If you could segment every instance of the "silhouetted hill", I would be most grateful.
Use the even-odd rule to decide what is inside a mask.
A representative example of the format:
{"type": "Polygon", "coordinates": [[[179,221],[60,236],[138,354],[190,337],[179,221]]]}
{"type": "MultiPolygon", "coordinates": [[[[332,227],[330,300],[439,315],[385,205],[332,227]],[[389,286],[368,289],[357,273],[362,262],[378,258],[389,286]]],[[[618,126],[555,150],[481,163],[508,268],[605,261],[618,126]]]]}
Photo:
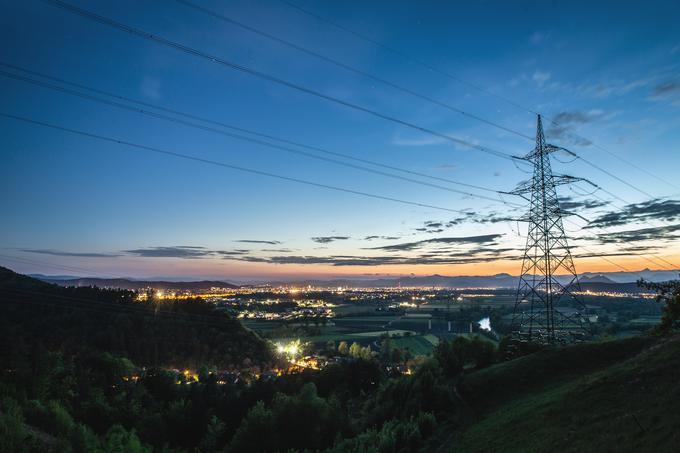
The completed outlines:
{"type": "Polygon", "coordinates": [[[583,291],[600,292],[636,294],[637,293],[649,293],[650,291],[643,287],[638,286],[637,282],[627,283],[618,283],[592,282],[587,281],[579,283],[583,291]]]}
{"type": "Polygon", "coordinates": [[[29,290],[54,289],[55,285],[31,277],[16,273],[9,269],[0,266],[0,290],[10,289],[21,290],[29,290]]]}
{"type": "Polygon", "coordinates": [[[72,354],[88,350],[117,353],[130,358],[138,365],[169,367],[211,365],[222,367],[240,366],[246,358],[256,363],[270,360],[269,348],[256,334],[244,328],[239,321],[199,298],[180,300],[164,300],[160,303],[136,300],[135,293],[128,290],[88,287],[63,287],[18,274],[0,266],[0,362],[9,363],[15,357],[26,353],[25,349],[39,345],[49,350],[72,354]]]}

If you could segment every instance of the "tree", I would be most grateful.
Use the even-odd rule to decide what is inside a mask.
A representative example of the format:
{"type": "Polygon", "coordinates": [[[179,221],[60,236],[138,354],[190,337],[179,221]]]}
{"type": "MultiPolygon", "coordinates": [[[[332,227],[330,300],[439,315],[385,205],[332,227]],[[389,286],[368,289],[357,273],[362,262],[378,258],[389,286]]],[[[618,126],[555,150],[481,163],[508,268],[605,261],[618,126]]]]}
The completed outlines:
{"type": "Polygon", "coordinates": [[[103,443],[103,451],[107,453],[150,453],[152,450],[142,445],[134,431],[129,432],[125,430],[125,428],[117,424],[110,428],[103,443]]]}
{"type": "Polygon", "coordinates": [[[274,418],[272,411],[266,408],[263,402],[259,401],[248,412],[233,437],[229,447],[229,451],[239,452],[240,451],[275,451],[279,444],[274,418]],[[267,436],[262,434],[267,432],[267,436]]]}
{"type": "Polygon", "coordinates": [[[462,371],[464,363],[464,359],[459,342],[456,347],[455,342],[444,341],[440,341],[434,349],[433,356],[441,367],[444,374],[451,377],[456,376],[462,371]]]}
{"type": "Polygon", "coordinates": [[[352,357],[357,358],[361,358],[362,356],[362,348],[360,344],[356,342],[355,342],[350,346],[349,351],[349,353],[352,357]]]}
{"type": "Polygon", "coordinates": [[[201,442],[201,450],[206,452],[217,451],[222,441],[222,439],[225,433],[225,425],[218,417],[212,416],[206,428],[206,433],[201,442]]]}
{"type": "Polygon", "coordinates": [[[492,343],[482,339],[478,336],[475,336],[469,346],[469,354],[474,361],[476,368],[484,368],[490,365],[495,361],[496,355],[496,349],[492,343]]]}
{"type": "Polygon", "coordinates": [[[680,281],[673,281],[662,283],[656,283],[650,282],[640,279],[638,285],[657,292],[657,296],[656,300],[665,304],[661,323],[658,327],[658,331],[663,334],[669,333],[676,329],[680,329],[680,281]]]}
{"type": "Polygon", "coordinates": [[[349,349],[348,345],[346,341],[341,341],[339,344],[338,348],[338,352],[342,355],[346,355],[349,353],[349,349]]]}
{"type": "Polygon", "coordinates": [[[392,356],[394,348],[393,347],[392,342],[390,338],[386,336],[382,339],[380,347],[380,361],[384,363],[388,363],[392,361],[392,356]]]}
{"type": "Polygon", "coordinates": [[[301,388],[298,394],[290,396],[280,393],[275,396],[269,409],[262,402],[258,402],[255,407],[251,409],[234,436],[230,445],[230,451],[255,451],[260,452],[297,450],[295,451],[320,450],[330,446],[339,430],[338,408],[331,403],[319,397],[314,383],[308,383],[301,388]]]}
{"type": "Polygon", "coordinates": [[[0,443],[0,452],[25,452],[32,451],[26,443],[27,433],[24,427],[20,406],[12,399],[6,398],[0,406],[0,439],[3,439],[0,443]]]}

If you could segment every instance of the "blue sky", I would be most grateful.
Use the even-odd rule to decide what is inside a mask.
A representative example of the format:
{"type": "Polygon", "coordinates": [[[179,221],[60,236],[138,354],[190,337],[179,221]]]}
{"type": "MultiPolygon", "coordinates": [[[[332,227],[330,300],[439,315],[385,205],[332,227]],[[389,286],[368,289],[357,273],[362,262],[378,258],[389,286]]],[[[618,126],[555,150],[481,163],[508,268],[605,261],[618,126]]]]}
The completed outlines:
{"type": "MultiPolygon", "coordinates": [[[[504,205],[319,161],[86,100],[0,76],[1,112],[240,166],[369,193],[470,212],[468,221],[458,214],[389,202],[282,181],[156,154],[4,118],[0,119],[0,194],[4,221],[0,225],[2,264],[27,272],[146,276],[206,276],[238,279],[351,274],[475,274],[516,272],[522,240],[515,222],[489,222],[492,218],[520,216],[504,205]],[[396,250],[383,247],[416,243],[396,250]]],[[[613,232],[629,232],[627,239],[598,236],[576,217],[566,225],[576,244],[607,254],[624,244],[680,262],[673,226],[680,221],[677,203],[680,126],[680,33],[676,23],[680,8],[676,2],[599,2],[540,3],[528,2],[471,2],[461,5],[428,2],[296,2],[300,6],[518,104],[559,120],[564,129],[546,126],[549,141],[572,150],[650,194],[652,199],[579,161],[570,164],[553,161],[555,171],[589,178],[625,201],[598,207],[594,197],[613,198],[605,192],[585,196],[586,186],[561,189],[561,195],[595,207],[574,206],[591,221],[611,211],[624,213],[625,222],[605,225],[613,232]],[[654,178],[571,135],[575,133],[654,174],[654,178]]],[[[432,175],[506,191],[528,177],[512,163],[177,51],[81,18],[37,0],[2,2],[0,62],[150,103],[319,147],[432,175]]],[[[524,155],[533,147],[530,141],[393,89],[175,2],[76,2],[72,4],[163,37],[314,90],[437,131],[510,154],[524,155]]],[[[536,118],[525,110],[393,54],[277,1],[195,2],[199,5],[328,57],[532,137],[536,118]]],[[[646,258],[616,255],[616,262],[633,269],[656,266],[646,258]]],[[[579,258],[578,270],[612,270],[612,264],[595,258],[579,258]]]]}

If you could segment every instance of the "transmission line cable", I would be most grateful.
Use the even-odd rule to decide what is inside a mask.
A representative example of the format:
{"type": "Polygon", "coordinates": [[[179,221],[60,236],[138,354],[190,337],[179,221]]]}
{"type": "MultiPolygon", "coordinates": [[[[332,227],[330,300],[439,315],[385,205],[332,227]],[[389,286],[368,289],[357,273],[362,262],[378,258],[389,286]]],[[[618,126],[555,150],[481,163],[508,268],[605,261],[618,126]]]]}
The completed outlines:
{"type": "Polygon", "coordinates": [[[292,2],[285,0],[278,0],[283,3],[305,14],[318,20],[329,24],[336,28],[355,36],[389,52],[425,68],[429,71],[439,74],[476,90],[485,94],[499,99],[521,110],[526,111],[534,115],[538,115],[540,113],[519,104],[508,98],[488,90],[481,86],[450,73],[388,45],[374,39],[368,36],[337,23],[327,18],[312,12],[292,2]]]}
{"type": "MultiPolygon", "coordinates": [[[[496,93],[435,66],[406,53],[338,23],[328,18],[315,13],[296,4],[287,0],[278,0],[282,3],[296,10],[317,20],[328,24],[344,32],[370,43],[412,63],[416,64],[430,71],[441,75],[489,96],[494,97],[518,109],[534,115],[542,114],[550,123],[556,126],[562,126],[558,121],[531,108],[521,104],[509,98],[496,93]]],[[[631,161],[620,156],[584,137],[574,132],[570,132],[573,136],[588,142],[594,147],[608,154],[634,168],[669,186],[680,189],[680,186],[669,181],[647,170],[631,161]]],[[[187,4],[186,0],[175,0],[187,4]]]]}
{"type": "MultiPolygon", "coordinates": [[[[363,111],[372,115],[446,139],[462,145],[508,159],[517,159],[516,157],[488,148],[475,145],[466,141],[419,126],[375,111],[310,89],[253,69],[224,60],[197,50],[135,28],[131,27],[57,0],[41,0],[81,16],[119,29],[146,39],[152,40],[192,55],[198,56],[234,69],[302,91],[357,110],[363,111]]],[[[588,160],[579,156],[584,162],[651,198],[655,198],[651,194],[638,188],[608,171],[588,160]]]]}
{"type": "MultiPolygon", "coordinates": [[[[53,85],[33,79],[0,70],[0,75],[68,94],[142,114],[163,120],[177,123],[194,128],[223,135],[235,139],[245,141],[299,155],[340,165],[384,176],[460,194],[467,196],[474,197],[517,207],[521,205],[504,201],[490,197],[426,182],[382,171],[321,156],[307,152],[236,134],[190,122],[172,117],[97,97],[92,95],[53,85]]],[[[491,189],[485,188],[485,190],[494,191],[491,189]]]]}
{"type": "Polygon", "coordinates": [[[242,65],[233,62],[137,28],[135,28],[58,0],[39,0],[45,3],[53,5],[77,15],[128,33],[166,46],[196,57],[278,84],[355,110],[360,111],[391,122],[438,137],[445,140],[501,158],[511,160],[519,159],[516,157],[498,150],[483,146],[409,122],[387,114],[317,91],[264,72],[242,65]]]}
{"type": "MultiPolygon", "coordinates": [[[[43,2],[53,5],[77,15],[120,30],[145,39],[153,41],[178,50],[193,56],[199,57],[235,70],[297,90],[346,107],[372,115],[376,117],[438,137],[448,141],[502,158],[513,161],[518,160],[524,164],[528,164],[521,158],[487,147],[481,146],[459,138],[385,114],[357,104],[352,103],[288,81],[267,73],[229,61],[182,44],[127,25],[58,0],[40,0],[43,2]]],[[[582,161],[650,198],[654,198],[650,194],[586,159],[579,156],[582,161]]],[[[576,152],[571,154],[577,156],[576,152]]]]}
{"type": "Polygon", "coordinates": [[[287,176],[213,160],[139,144],[112,137],[108,137],[97,134],[69,128],[7,113],[0,113],[0,116],[31,124],[97,139],[159,154],[221,167],[239,171],[301,184],[377,199],[414,206],[451,212],[464,214],[468,211],[459,210],[386,196],[379,195],[352,189],[330,185],[287,176]]]}
{"type": "Polygon", "coordinates": [[[110,277],[124,279],[130,278],[125,276],[108,273],[98,272],[100,271],[94,271],[87,269],[59,264],[50,263],[43,261],[31,260],[31,259],[13,256],[12,255],[0,254],[0,257],[14,261],[23,264],[41,265],[55,268],[56,269],[66,270],[70,272],[84,272],[89,274],[93,274],[106,275],[110,277]]]}
{"type": "Polygon", "coordinates": [[[0,61],[0,65],[66,85],[89,91],[127,102],[148,107],[176,115],[230,129],[287,144],[363,163],[425,178],[498,194],[500,194],[499,190],[458,181],[448,178],[439,177],[416,171],[354,156],[349,154],[333,151],[316,146],[309,145],[288,139],[279,137],[219,121],[169,108],[105,91],[69,81],[25,68],[0,61]]]}
{"type": "Polygon", "coordinates": [[[533,142],[534,138],[528,135],[466,111],[445,102],[440,101],[428,96],[388,80],[334,59],[302,46],[296,44],[262,30],[248,25],[215,11],[186,0],[174,0],[179,3],[193,9],[245,30],[299,51],[306,54],[377,82],[435,105],[442,107],[483,123],[528,140],[533,142]]]}

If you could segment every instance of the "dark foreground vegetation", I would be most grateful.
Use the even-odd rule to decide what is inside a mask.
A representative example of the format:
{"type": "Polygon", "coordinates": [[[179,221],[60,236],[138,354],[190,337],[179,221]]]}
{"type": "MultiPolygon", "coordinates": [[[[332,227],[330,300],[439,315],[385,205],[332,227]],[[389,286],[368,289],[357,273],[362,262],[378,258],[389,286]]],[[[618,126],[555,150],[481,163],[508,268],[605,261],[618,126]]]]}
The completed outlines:
{"type": "Polygon", "coordinates": [[[466,451],[675,451],[680,439],[680,339],[673,336],[673,321],[663,335],[540,350],[510,361],[489,342],[461,338],[437,345],[432,357],[422,361],[411,375],[388,374],[377,358],[350,358],[317,371],[312,370],[269,377],[265,371],[276,365],[266,343],[236,321],[199,300],[177,301],[136,301],[133,293],[86,288],[74,289],[58,288],[3,270],[0,274],[0,366],[0,451],[119,452],[167,451],[236,452],[304,451],[361,452],[466,451]],[[186,367],[197,370],[197,380],[190,383],[180,370],[186,367]],[[233,372],[239,379],[228,381],[218,370],[233,372]]]}

